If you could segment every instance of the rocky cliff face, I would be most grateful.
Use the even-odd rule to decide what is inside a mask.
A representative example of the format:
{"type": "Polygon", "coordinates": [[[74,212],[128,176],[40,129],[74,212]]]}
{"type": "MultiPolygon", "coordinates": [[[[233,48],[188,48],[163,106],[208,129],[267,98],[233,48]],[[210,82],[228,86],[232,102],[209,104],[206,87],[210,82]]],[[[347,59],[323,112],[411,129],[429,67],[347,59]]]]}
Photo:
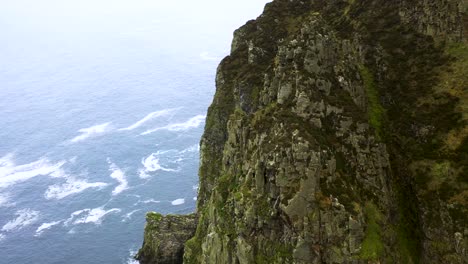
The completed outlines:
{"type": "MultiPolygon", "coordinates": [[[[231,54],[221,62],[216,76],[217,92],[209,110],[201,147],[200,187],[197,211],[198,225],[195,233],[185,244],[184,263],[468,263],[468,46],[466,41],[468,4],[463,0],[276,0],[266,5],[263,15],[235,31],[231,54]]],[[[165,239],[151,238],[152,229],[147,226],[142,256],[156,251],[151,245],[165,243],[165,239]]],[[[153,259],[141,263],[172,263],[163,258],[153,259]]]]}

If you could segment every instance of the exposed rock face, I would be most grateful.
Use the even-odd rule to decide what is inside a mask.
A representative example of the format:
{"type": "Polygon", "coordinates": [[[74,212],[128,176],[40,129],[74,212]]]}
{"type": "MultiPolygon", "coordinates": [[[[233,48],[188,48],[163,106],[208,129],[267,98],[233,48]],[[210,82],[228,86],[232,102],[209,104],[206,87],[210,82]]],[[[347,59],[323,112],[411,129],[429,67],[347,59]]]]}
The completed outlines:
{"type": "Polygon", "coordinates": [[[468,5],[462,0],[400,1],[378,0],[276,0],[266,6],[264,13],[235,32],[231,54],[221,62],[216,76],[217,92],[209,110],[201,148],[200,187],[197,210],[198,222],[196,234],[185,243],[184,263],[468,263],[468,47],[465,37],[468,5]]]}
{"type": "Polygon", "coordinates": [[[171,215],[163,216],[160,214],[151,212],[147,214],[147,223],[145,229],[145,236],[143,245],[136,257],[142,264],[146,263],[169,264],[175,264],[182,263],[184,251],[184,243],[195,234],[197,223],[197,218],[195,214],[187,215],[171,215]]]}

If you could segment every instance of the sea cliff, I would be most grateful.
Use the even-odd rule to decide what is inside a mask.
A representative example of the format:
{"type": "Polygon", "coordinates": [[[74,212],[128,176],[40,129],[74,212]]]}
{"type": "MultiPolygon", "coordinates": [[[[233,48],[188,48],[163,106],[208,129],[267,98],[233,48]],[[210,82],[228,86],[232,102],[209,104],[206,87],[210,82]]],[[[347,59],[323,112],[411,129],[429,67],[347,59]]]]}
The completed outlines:
{"type": "Polygon", "coordinates": [[[209,109],[201,145],[200,186],[196,214],[188,216],[166,216],[150,213],[145,231],[145,241],[137,257],[145,263],[272,263],[468,263],[468,48],[466,34],[468,27],[468,3],[463,0],[303,0],[276,0],[266,5],[262,15],[235,31],[231,53],[219,65],[216,78],[216,93],[209,109]]]}

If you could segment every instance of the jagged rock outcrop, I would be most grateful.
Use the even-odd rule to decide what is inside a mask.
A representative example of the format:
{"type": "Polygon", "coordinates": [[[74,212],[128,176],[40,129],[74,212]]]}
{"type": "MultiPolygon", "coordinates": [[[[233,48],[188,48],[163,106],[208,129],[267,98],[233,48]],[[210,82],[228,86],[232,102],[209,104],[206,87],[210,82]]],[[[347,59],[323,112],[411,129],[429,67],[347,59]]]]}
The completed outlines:
{"type": "Polygon", "coordinates": [[[217,91],[209,110],[201,147],[200,187],[197,208],[198,225],[195,235],[185,243],[184,263],[468,263],[468,87],[467,2],[460,0],[346,0],[276,0],[266,5],[263,15],[235,31],[230,55],[221,62],[216,75],[217,91]]]}
{"type": "Polygon", "coordinates": [[[197,223],[197,217],[195,214],[185,215],[168,215],[164,216],[154,212],[148,213],[146,218],[147,222],[145,229],[145,233],[144,242],[136,257],[141,263],[177,264],[182,263],[184,251],[184,243],[195,234],[197,223]]]}

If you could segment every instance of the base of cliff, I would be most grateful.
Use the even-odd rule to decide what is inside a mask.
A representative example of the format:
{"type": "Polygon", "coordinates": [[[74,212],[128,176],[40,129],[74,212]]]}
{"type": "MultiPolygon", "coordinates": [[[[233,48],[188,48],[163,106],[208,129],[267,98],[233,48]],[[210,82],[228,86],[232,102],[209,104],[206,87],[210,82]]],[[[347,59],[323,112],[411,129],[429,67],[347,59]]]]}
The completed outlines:
{"type": "Polygon", "coordinates": [[[168,215],[164,216],[158,213],[153,212],[149,212],[146,217],[147,223],[145,229],[145,235],[143,245],[135,257],[142,264],[178,264],[183,262],[184,244],[187,240],[194,236],[197,225],[197,219],[196,214],[184,215],[168,215]]]}

